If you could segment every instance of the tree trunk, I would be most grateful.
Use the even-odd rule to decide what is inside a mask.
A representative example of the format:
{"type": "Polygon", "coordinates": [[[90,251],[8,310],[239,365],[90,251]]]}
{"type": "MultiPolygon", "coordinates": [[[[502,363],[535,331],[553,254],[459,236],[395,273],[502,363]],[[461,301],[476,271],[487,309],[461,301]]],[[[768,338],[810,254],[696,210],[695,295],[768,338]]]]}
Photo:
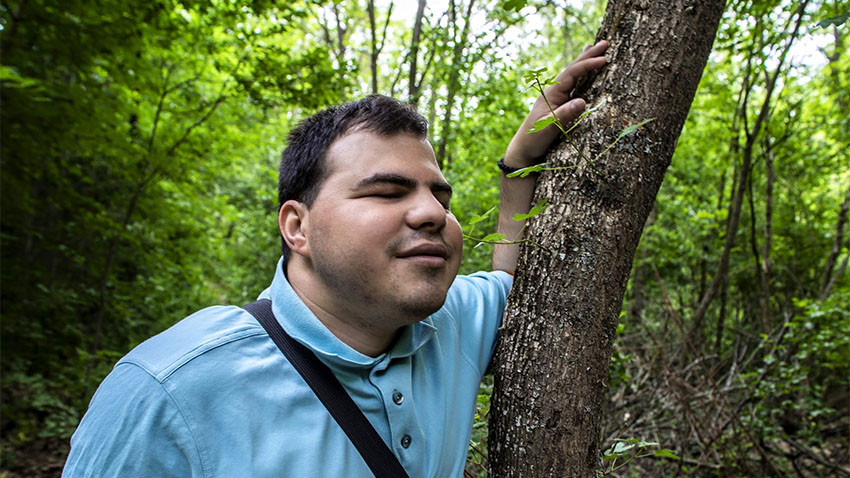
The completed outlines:
{"type": "Polygon", "coordinates": [[[418,0],[417,12],[415,17],[409,53],[408,96],[408,102],[417,106],[420,94],[420,84],[417,80],[418,56],[423,17],[426,4],[426,0],[418,0]]]}
{"type": "MultiPolygon", "coordinates": [[[[836,280],[843,272],[843,268],[839,268],[838,272],[834,274],[833,270],[841,251],[844,235],[844,229],[850,208],[850,188],[848,188],[838,216],[835,236],[832,248],[828,257],[826,266],[823,275],[823,281],[819,296],[819,301],[824,301],[828,296],[830,291],[836,280]]],[[[846,257],[845,259],[845,268],[846,266],[846,257]]]]}
{"type": "Polygon", "coordinates": [[[377,64],[379,53],[377,39],[374,0],[369,0],[367,3],[367,8],[370,25],[370,62],[371,84],[371,94],[377,94],[378,92],[377,64]]]}
{"type": "Polygon", "coordinates": [[[445,170],[447,163],[447,146],[452,135],[453,131],[452,113],[457,93],[460,88],[460,76],[464,63],[464,51],[468,44],[473,6],[476,0],[469,0],[463,20],[463,26],[459,35],[457,31],[460,20],[457,16],[456,8],[454,2],[450,2],[450,27],[454,27],[452,56],[447,83],[447,92],[445,96],[446,105],[441,123],[441,132],[436,151],[436,159],[441,169],[445,170]]]}
{"type": "Polygon", "coordinates": [[[610,0],[598,38],[610,40],[609,65],[599,73],[582,95],[592,105],[607,101],[570,134],[581,155],[563,145],[547,158],[549,166],[567,168],[542,173],[534,201],[547,200],[552,206],[530,221],[527,242],[521,249],[519,265],[494,363],[495,385],[490,416],[489,452],[492,477],[593,477],[600,464],[599,446],[601,417],[613,339],[635,250],[643,227],[668,166],[709,53],[724,6],[723,0],[699,2],[650,2],[646,0],[610,0]],[[625,128],[651,118],[656,119],[604,152],[625,128]]]}
{"type": "Polygon", "coordinates": [[[386,41],[386,36],[388,25],[390,21],[394,4],[390,1],[381,35],[380,43],[379,44],[376,25],[376,21],[374,0],[367,1],[367,8],[370,25],[370,54],[371,94],[379,94],[378,81],[378,60],[386,41]]]}

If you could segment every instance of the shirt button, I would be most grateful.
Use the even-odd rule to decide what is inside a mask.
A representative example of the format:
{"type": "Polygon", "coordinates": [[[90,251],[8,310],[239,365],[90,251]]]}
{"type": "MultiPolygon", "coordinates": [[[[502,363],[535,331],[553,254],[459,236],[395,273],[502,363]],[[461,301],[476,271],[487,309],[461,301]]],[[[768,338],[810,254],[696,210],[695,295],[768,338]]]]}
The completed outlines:
{"type": "Polygon", "coordinates": [[[406,449],[410,446],[411,442],[411,437],[408,435],[404,435],[401,440],[401,446],[406,449]]]}
{"type": "Polygon", "coordinates": [[[393,402],[397,405],[401,405],[404,399],[403,394],[397,391],[393,393],[392,398],[393,402]]]}

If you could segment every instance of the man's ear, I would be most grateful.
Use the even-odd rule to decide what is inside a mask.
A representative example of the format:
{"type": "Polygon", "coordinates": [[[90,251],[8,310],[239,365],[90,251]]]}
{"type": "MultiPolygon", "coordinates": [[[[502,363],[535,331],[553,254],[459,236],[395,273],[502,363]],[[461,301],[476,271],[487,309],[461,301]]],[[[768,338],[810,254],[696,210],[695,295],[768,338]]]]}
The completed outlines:
{"type": "Polygon", "coordinates": [[[308,239],[309,231],[309,211],[305,204],[301,202],[293,200],[288,200],[280,207],[278,221],[281,235],[292,252],[296,253],[302,256],[309,256],[309,243],[308,239]]]}

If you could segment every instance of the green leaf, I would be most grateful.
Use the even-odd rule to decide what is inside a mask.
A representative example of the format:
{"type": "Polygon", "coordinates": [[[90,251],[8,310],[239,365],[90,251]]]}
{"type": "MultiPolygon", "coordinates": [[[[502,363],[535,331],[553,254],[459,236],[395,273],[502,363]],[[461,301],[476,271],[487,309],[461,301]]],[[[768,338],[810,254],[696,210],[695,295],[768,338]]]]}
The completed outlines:
{"type": "Polygon", "coordinates": [[[650,122],[654,121],[657,118],[651,118],[643,121],[637,124],[632,125],[626,128],[620,132],[617,139],[622,138],[635,132],[639,128],[645,125],[650,122]]]}
{"type": "Polygon", "coordinates": [[[523,75],[523,81],[527,83],[529,82],[533,82],[539,77],[541,73],[545,72],[548,69],[545,67],[541,67],[527,72],[523,75]]]}
{"type": "Polygon", "coordinates": [[[513,221],[522,221],[528,219],[537,215],[544,211],[549,205],[545,199],[539,202],[526,214],[522,214],[518,213],[513,216],[513,221]]]}
{"type": "Polygon", "coordinates": [[[543,130],[545,128],[555,122],[556,118],[553,116],[547,116],[537,121],[533,124],[533,128],[528,130],[527,133],[532,133],[543,130]]]}
{"type": "Polygon", "coordinates": [[[603,107],[607,103],[607,99],[605,98],[604,97],[601,101],[592,107],[588,109],[587,109],[580,115],[579,119],[580,119],[598,110],[603,107]]]}
{"type": "Polygon", "coordinates": [[[617,454],[622,454],[634,448],[637,444],[627,441],[620,441],[615,444],[613,448],[612,453],[617,454]]]}
{"type": "Polygon", "coordinates": [[[480,240],[482,242],[498,242],[506,240],[504,234],[498,233],[491,233],[493,234],[489,234],[480,240]]]}
{"type": "Polygon", "coordinates": [[[527,5],[527,0],[503,0],[501,7],[506,10],[512,10],[517,12],[527,5]]]}
{"type": "Polygon", "coordinates": [[[654,451],[654,456],[661,457],[670,458],[676,460],[681,460],[681,458],[673,453],[671,450],[667,449],[662,449],[654,451]]]}
{"type": "Polygon", "coordinates": [[[641,440],[637,443],[639,447],[645,448],[646,447],[657,446],[661,445],[657,442],[647,442],[641,440]]]}
{"type": "Polygon", "coordinates": [[[477,215],[470,219],[467,225],[474,225],[483,221],[493,213],[497,208],[497,206],[493,206],[487,211],[481,215],[477,215]]]}
{"type": "Polygon", "coordinates": [[[822,20],[817,23],[817,26],[821,28],[826,28],[833,25],[839,26],[845,23],[850,17],[850,11],[843,14],[832,17],[827,18],[822,20]]]}
{"type": "Polygon", "coordinates": [[[519,177],[524,178],[531,174],[540,172],[545,169],[546,163],[540,163],[535,165],[515,171],[506,175],[506,177],[510,178],[519,177]]]}

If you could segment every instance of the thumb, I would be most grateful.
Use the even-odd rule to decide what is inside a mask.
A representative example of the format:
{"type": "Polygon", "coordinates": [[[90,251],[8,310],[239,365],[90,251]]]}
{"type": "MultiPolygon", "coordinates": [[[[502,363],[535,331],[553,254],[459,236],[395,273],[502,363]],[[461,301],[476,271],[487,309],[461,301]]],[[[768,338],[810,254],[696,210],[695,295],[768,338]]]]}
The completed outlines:
{"type": "Polygon", "coordinates": [[[565,126],[583,113],[586,108],[586,102],[580,98],[576,98],[564,104],[555,110],[555,113],[561,122],[565,126]]]}

